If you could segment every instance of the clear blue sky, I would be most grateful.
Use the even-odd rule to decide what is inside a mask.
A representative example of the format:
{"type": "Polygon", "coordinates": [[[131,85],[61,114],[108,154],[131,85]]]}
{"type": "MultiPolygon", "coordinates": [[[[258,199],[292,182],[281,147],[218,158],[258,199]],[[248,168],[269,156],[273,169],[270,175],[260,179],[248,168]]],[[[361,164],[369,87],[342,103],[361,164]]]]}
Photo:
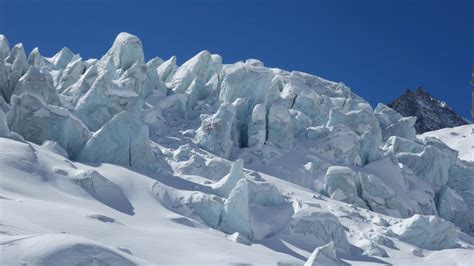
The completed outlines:
{"type": "Polygon", "coordinates": [[[118,1],[48,1],[0,0],[0,33],[7,36],[11,45],[21,41],[29,51],[37,45],[43,55],[51,56],[65,45],[86,58],[99,56],[106,52],[119,32],[126,31],[136,35],[142,40],[147,58],[158,56],[165,58],[176,54],[180,64],[203,49],[222,55],[225,63],[229,63],[250,58],[260,59],[268,66],[311,73],[335,81],[342,81],[375,106],[378,102],[386,103],[397,97],[407,88],[415,88],[422,85],[437,98],[444,100],[463,116],[468,117],[471,103],[471,69],[474,65],[474,0],[439,0],[357,1],[348,0],[304,1],[294,0],[282,1],[260,0],[249,1],[219,0],[130,1],[126,3],[118,1]]]}

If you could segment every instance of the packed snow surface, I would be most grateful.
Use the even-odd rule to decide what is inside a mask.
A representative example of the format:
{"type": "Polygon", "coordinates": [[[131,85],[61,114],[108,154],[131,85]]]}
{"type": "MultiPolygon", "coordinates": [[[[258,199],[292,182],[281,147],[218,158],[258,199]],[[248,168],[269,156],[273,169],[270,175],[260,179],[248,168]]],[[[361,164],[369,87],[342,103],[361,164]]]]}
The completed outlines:
{"type": "Polygon", "coordinates": [[[474,161],[474,125],[471,124],[452,128],[446,128],[438,130],[427,132],[419,136],[423,138],[429,137],[433,137],[438,139],[442,141],[451,148],[458,151],[460,159],[468,161],[474,161]]]}
{"type": "Polygon", "coordinates": [[[213,265],[242,264],[301,265],[471,265],[474,259],[474,174],[472,125],[415,135],[415,118],[405,118],[382,103],[374,109],[345,85],[300,72],[269,68],[256,59],[224,65],[220,56],[204,50],[179,66],[175,56],[166,60],[156,57],[146,62],[141,40],[130,34],[121,32],[103,58],[84,60],[66,47],[48,59],[36,48],[27,56],[21,43],[11,48],[6,38],[0,34],[0,265],[147,265],[192,264],[213,265]]]}

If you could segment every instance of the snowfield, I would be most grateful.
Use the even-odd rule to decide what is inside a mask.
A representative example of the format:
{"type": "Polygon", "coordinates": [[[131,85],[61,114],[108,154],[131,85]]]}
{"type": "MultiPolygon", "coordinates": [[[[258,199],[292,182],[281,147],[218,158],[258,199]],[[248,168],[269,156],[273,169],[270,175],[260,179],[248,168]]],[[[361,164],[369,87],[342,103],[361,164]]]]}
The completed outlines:
{"type": "Polygon", "coordinates": [[[203,51],[178,67],[175,56],[165,61],[158,57],[145,62],[141,41],[129,33],[120,33],[110,49],[102,58],[85,60],[65,47],[52,58],[43,57],[37,48],[27,57],[21,43],[10,48],[5,36],[0,36],[0,265],[228,265],[232,264],[287,265],[472,265],[474,258],[474,165],[472,159],[474,138],[472,125],[415,135],[414,118],[405,118],[381,103],[374,109],[342,83],[331,82],[309,74],[264,67],[263,63],[255,59],[224,65],[220,56],[203,51]]]}
{"type": "Polygon", "coordinates": [[[436,138],[442,141],[451,148],[458,151],[460,159],[468,161],[474,161],[474,125],[470,124],[471,125],[467,125],[451,128],[447,128],[429,132],[420,135],[421,138],[432,137],[436,138]]]}

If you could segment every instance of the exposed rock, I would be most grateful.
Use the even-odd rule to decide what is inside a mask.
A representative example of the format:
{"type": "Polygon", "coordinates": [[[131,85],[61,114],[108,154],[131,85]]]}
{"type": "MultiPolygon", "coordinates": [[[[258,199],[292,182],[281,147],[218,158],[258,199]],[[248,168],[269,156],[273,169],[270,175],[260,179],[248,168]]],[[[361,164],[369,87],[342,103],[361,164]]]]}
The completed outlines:
{"type": "Polygon", "coordinates": [[[414,91],[408,90],[401,96],[388,105],[402,115],[406,117],[412,116],[416,117],[415,129],[418,134],[443,128],[450,127],[454,127],[467,124],[468,123],[444,102],[435,99],[421,87],[414,91]]]}

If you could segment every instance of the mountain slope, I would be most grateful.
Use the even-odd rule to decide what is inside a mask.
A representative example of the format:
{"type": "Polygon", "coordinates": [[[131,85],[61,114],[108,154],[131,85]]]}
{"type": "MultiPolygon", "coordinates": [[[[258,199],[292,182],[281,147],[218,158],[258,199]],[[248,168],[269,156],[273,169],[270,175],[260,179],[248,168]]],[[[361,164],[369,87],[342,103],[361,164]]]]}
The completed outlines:
{"type": "Polygon", "coordinates": [[[414,91],[408,90],[398,98],[389,104],[389,106],[401,114],[406,117],[413,116],[417,118],[415,125],[416,132],[419,134],[426,132],[449,127],[454,127],[467,124],[467,122],[445,103],[434,98],[421,87],[414,91]]]}
{"type": "Polygon", "coordinates": [[[474,161],[474,125],[466,125],[452,128],[446,128],[438,130],[427,132],[419,136],[424,138],[429,137],[433,137],[439,139],[445,143],[451,148],[458,151],[460,159],[468,161],[474,161]]]}

